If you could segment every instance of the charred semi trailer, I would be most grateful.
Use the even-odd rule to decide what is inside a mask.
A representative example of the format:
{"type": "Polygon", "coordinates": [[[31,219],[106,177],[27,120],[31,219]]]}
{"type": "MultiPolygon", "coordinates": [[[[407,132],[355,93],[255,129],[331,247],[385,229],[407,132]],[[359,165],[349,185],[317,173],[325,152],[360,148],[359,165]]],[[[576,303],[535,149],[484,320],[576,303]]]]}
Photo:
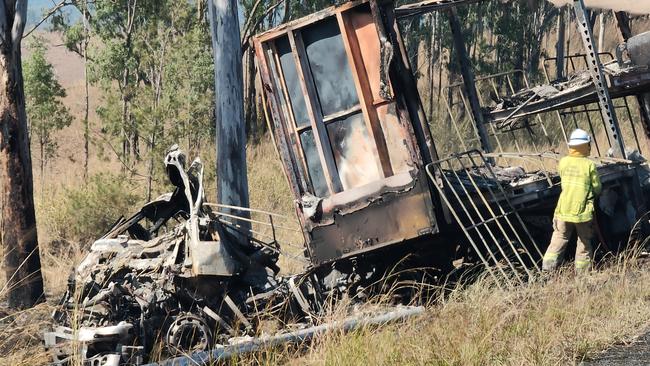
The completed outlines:
{"type": "MultiPolygon", "coordinates": [[[[375,266],[382,275],[405,255],[415,258],[423,265],[448,270],[452,261],[468,256],[489,266],[508,264],[509,269],[535,271],[551,227],[552,210],[560,191],[558,179],[548,161],[532,171],[514,166],[513,159],[557,160],[561,155],[551,152],[522,154],[495,151],[489,146],[501,145],[496,130],[486,127],[502,122],[504,118],[521,120],[521,111],[541,102],[531,97],[525,106],[510,105],[504,110],[484,108],[466,54],[453,7],[478,1],[427,1],[398,8],[388,1],[353,1],[309,16],[259,35],[253,41],[266,99],[267,117],[295,199],[297,214],[303,227],[308,256],[315,267],[325,270],[351,263],[375,266]],[[445,156],[439,156],[435,145],[457,137],[454,131],[432,136],[400,32],[398,19],[440,10],[447,13],[463,71],[464,84],[457,86],[473,117],[475,148],[460,137],[445,156]]],[[[609,214],[624,212],[626,218],[616,234],[627,233],[645,207],[639,177],[644,171],[638,161],[603,157],[597,157],[605,185],[620,194],[607,208],[609,214]]],[[[617,84],[617,89],[630,95],[650,85],[642,76],[624,86],[617,84]]],[[[598,97],[588,74],[580,95],[569,101],[585,104],[584,95],[598,97]]],[[[641,76],[648,75],[647,69],[635,71],[641,76]]],[[[560,103],[552,108],[567,108],[560,103]]]]}

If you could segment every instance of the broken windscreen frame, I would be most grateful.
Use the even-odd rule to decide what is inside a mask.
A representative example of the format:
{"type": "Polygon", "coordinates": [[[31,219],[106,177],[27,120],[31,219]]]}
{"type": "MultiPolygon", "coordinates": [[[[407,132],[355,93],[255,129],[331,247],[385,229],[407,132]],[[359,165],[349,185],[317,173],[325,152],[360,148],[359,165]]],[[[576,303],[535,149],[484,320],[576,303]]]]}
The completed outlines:
{"type": "Polygon", "coordinates": [[[396,111],[396,100],[383,98],[378,91],[380,82],[391,90],[390,80],[383,80],[380,76],[381,61],[379,36],[374,24],[369,5],[363,4],[356,8],[294,27],[288,27],[263,41],[264,45],[274,52],[268,59],[273,77],[279,80],[284,107],[288,110],[283,120],[291,134],[290,143],[308,173],[299,179],[307,179],[313,195],[327,197],[385,179],[397,174],[406,174],[415,167],[414,161],[417,157],[408,124],[409,120],[400,121],[401,116],[396,111]]]}
{"type": "Polygon", "coordinates": [[[331,17],[300,30],[302,36],[311,72],[320,104],[322,115],[326,117],[348,110],[359,105],[359,98],[355,87],[351,70],[339,27],[335,17],[331,17]]]}
{"type": "Polygon", "coordinates": [[[289,95],[287,96],[290,101],[293,113],[294,120],[297,128],[308,127],[310,123],[304,96],[301,87],[294,59],[288,38],[284,36],[275,41],[275,45],[279,56],[282,72],[286,86],[286,89],[289,95]]]}

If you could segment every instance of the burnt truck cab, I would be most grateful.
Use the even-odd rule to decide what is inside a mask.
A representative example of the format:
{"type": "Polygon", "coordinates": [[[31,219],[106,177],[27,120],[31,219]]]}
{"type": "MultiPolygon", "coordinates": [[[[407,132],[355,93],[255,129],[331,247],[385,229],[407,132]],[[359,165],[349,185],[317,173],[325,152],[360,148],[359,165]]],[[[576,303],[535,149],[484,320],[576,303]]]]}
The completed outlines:
{"type": "Polygon", "coordinates": [[[315,266],[415,239],[421,240],[439,232],[433,193],[424,167],[436,159],[436,152],[399,33],[392,3],[354,1],[327,9],[261,34],[253,39],[257,62],[263,85],[268,121],[295,199],[297,214],[303,229],[308,257],[315,266]]]}

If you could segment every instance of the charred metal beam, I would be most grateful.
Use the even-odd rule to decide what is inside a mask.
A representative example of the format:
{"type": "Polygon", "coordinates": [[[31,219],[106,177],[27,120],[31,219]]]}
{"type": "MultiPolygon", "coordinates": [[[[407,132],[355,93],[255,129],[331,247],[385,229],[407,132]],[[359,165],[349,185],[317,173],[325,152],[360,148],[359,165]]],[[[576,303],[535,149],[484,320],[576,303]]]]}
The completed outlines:
{"type": "Polygon", "coordinates": [[[481,149],[485,152],[492,152],[489,136],[486,126],[476,87],[475,76],[471,67],[471,62],[468,56],[462,32],[461,25],[455,10],[453,8],[448,11],[448,17],[449,21],[455,48],[458,57],[465,90],[476,127],[480,139],[481,149]]]}
{"type": "Polygon", "coordinates": [[[562,8],[559,12],[558,19],[558,23],[557,30],[558,34],[557,38],[558,38],[556,45],[556,79],[559,80],[563,79],[565,75],[564,71],[565,69],[565,51],[566,29],[566,9],[562,8]]]}
{"type": "MultiPolygon", "coordinates": [[[[576,107],[598,102],[599,98],[592,84],[588,84],[571,90],[570,92],[562,92],[555,96],[544,98],[530,103],[520,108],[517,113],[512,114],[516,107],[508,108],[490,112],[488,118],[492,123],[501,122],[507,117],[515,119],[533,115],[576,107]]],[[[632,74],[628,77],[624,75],[611,78],[612,87],[609,91],[611,97],[616,99],[636,94],[650,87],[650,79],[640,74],[632,74]]]]}
{"type": "Polygon", "coordinates": [[[610,96],[602,65],[598,56],[586,8],[584,4],[584,0],[574,0],[573,6],[579,33],[581,35],[586,54],[588,69],[595,87],[602,116],[607,125],[606,131],[612,142],[614,150],[614,156],[625,158],[625,145],[611,97],[610,96]]]}
{"type": "Polygon", "coordinates": [[[364,327],[369,326],[382,325],[403,320],[424,313],[424,307],[408,307],[389,312],[373,317],[361,317],[349,318],[343,321],[338,321],[278,335],[257,338],[229,346],[218,346],[210,352],[200,352],[187,356],[175,358],[158,363],[152,363],[144,366],[186,366],[209,365],[215,364],[215,362],[226,361],[237,355],[247,354],[273,347],[289,343],[300,343],[309,341],[318,336],[334,330],[340,330],[347,332],[364,327]]]}
{"type": "Polygon", "coordinates": [[[395,10],[397,18],[406,18],[436,11],[444,11],[458,6],[471,4],[487,0],[427,0],[398,7],[395,10]]]}

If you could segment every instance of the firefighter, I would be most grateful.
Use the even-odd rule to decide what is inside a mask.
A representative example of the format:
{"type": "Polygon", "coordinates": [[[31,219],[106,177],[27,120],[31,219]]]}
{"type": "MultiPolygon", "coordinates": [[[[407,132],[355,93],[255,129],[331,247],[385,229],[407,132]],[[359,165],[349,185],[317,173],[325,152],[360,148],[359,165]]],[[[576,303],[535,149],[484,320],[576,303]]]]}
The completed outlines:
{"type": "Polygon", "coordinates": [[[595,164],[589,159],[591,144],[591,138],[588,133],[580,129],[576,129],[570,136],[568,156],[561,159],[558,166],[558,171],[560,175],[562,191],[554,213],[553,226],[554,230],[550,244],[543,258],[543,270],[548,271],[555,270],[562,260],[570,238],[574,232],[577,232],[577,243],[575,259],[575,267],[578,272],[586,271],[591,268],[593,252],[591,241],[594,235],[594,205],[595,199],[601,192],[601,184],[595,164]]]}

